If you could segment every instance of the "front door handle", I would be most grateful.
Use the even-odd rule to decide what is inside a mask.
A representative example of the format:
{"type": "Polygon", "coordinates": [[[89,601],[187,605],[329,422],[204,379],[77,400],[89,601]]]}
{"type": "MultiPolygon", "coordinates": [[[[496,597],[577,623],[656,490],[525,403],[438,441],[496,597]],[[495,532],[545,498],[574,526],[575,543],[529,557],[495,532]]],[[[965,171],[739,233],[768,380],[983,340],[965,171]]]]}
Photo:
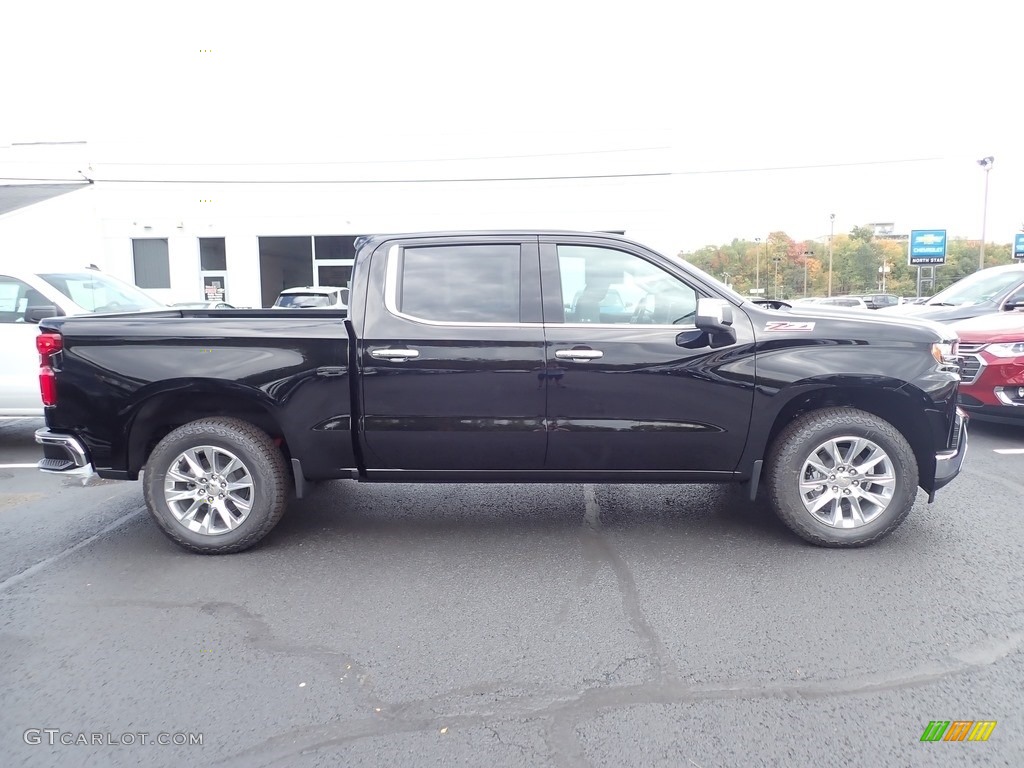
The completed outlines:
{"type": "Polygon", "coordinates": [[[389,360],[400,362],[419,356],[419,351],[414,349],[399,349],[382,348],[370,350],[370,355],[376,359],[389,360]]]}
{"type": "Polygon", "coordinates": [[[584,361],[598,359],[603,357],[603,351],[590,349],[561,349],[555,351],[555,357],[559,359],[576,360],[584,361]]]}

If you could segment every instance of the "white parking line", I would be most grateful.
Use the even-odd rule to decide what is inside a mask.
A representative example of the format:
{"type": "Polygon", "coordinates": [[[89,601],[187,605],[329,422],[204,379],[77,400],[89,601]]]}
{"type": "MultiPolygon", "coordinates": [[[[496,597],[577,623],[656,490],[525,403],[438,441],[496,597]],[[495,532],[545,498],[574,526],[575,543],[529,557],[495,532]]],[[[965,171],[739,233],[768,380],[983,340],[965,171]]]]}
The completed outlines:
{"type": "Polygon", "coordinates": [[[1019,455],[1024,454],[1024,448],[1020,448],[1018,449],[993,449],[995,453],[1005,455],[1019,455]]]}
{"type": "Polygon", "coordinates": [[[50,565],[85,547],[105,535],[121,527],[146,512],[146,507],[141,507],[115,520],[93,535],[54,555],[43,560],[8,578],[0,583],[0,593],[33,576],[50,565]]]}
{"type": "Polygon", "coordinates": [[[37,464],[33,463],[31,464],[0,464],[0,469],[6,469],[29,468],[37,469],[37,464]]]}

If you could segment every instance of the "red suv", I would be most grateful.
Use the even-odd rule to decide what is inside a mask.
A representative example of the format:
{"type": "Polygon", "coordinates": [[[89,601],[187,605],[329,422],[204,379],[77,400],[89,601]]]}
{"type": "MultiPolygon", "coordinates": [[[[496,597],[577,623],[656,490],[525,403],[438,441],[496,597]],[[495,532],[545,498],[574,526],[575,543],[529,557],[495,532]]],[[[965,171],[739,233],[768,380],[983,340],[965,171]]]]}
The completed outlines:
{"type": "Polygon", "coordinates": [[[960,406],[975,416],[1001,421],[1012,421],[1024,424],[1024,310],[982,316],[950,324],[960,337],[959,349],[961,371],[960,406]]]}

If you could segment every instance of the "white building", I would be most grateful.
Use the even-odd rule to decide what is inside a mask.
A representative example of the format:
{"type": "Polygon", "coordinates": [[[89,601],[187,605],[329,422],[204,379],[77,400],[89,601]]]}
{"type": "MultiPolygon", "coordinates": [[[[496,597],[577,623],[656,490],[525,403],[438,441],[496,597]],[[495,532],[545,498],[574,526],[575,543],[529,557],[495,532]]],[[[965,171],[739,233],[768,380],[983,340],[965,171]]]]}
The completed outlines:
{"type": "MultiPolygon", "coordinates": [[[[187,168],[132,168],[132,178],[116,179],[117,168],[106,166],[94,183],[78,182],[55,190],[53,184],[0,187],[0,267],[27,259],[54,268],[84,268],[90,264],[138,286],[165,303],[220,298],[238,307],[268,307],[283,288],[305,285],[346,285],[352,270],[354,238],[363,234],[461,229],[540,228],[621,231],[644,242],[644,230],[657,231],[665,211],[636,205],[639,199],[669,200],[664,179],[623,178],[493,181],[494,176],[529,176],[532,169],[521,164],[515,173],[506,168],[465,175],[491,177],[485,182],[421,181],[431,169],[393,166],[362,170],[362,178],[350,169],[310,166],[301,180],[288,175],[294,168],[271,173],[247,166],[220,169],[216,181],[189,180],[187,168]],[[37,201],[4,210],[3,200],[29,200],[35,193],[37,201]]],[[[673,247],[646,239],[647,244],[671,253],[673,247]]],[[[82,178],[94,172],[83,162],[82,178]]]]}

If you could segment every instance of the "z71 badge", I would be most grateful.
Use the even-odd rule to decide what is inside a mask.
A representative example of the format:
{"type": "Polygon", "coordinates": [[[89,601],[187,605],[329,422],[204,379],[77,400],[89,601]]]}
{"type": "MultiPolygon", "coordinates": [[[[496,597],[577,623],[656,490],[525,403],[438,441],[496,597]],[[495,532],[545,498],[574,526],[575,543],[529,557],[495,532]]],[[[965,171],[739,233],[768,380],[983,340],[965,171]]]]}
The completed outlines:
{"type": "Polygon", "coordinates": [[[767,332],[809,332],[814,330],[815,322],[771,321],[766,323],[764,330],[767,332]]]}

